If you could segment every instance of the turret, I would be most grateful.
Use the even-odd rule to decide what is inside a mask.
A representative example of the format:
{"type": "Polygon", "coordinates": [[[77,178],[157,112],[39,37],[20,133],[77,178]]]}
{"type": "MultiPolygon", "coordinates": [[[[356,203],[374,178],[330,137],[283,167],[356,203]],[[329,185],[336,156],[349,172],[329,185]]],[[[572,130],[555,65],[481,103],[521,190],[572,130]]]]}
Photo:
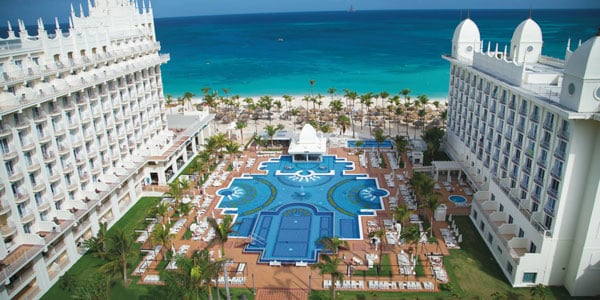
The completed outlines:
{"type": "Polygon", "coordinates": [[[466,18],[455,29],[452,41],[452,57],[468,64],[472,64],[474,52],[479,50],[481,47],[480,34],[479,30],[477,26],[470,18],[466,18]]]}
{"type": "Polygon", "coordinates": [[[8,38],[13,38],[15,37],[14,32],[12,29],[12,27],[10,21],[8,21],[8,38]]]}
{"type": "Polygon", "coordinates": [[[575,111],[580,112],[596,113],[600,112],[600,28],[597,34],[578,47],[570,56],[565,66],[560,99],[561,104],[575,111]]]}
{"type": "Polygon", "coordinates": [[[515,30],[511,41],[510,58],[518,64],[527,63],[536,63],[541,55],[543,42],[541,29],[537,23],[530,18],[529,18],[519,24],[515,30]]]}

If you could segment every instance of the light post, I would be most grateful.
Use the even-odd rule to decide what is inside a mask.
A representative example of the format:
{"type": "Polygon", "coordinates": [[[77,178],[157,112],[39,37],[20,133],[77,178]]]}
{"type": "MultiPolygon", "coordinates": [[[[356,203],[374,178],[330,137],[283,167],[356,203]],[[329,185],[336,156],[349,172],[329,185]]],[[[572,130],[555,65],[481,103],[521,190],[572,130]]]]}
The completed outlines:
{"type": "Polygon", "coordinates": [[[256,291],[254,279],[254,273],[252,273],[252,281],[253,295],[256,296],[256,291]]]}

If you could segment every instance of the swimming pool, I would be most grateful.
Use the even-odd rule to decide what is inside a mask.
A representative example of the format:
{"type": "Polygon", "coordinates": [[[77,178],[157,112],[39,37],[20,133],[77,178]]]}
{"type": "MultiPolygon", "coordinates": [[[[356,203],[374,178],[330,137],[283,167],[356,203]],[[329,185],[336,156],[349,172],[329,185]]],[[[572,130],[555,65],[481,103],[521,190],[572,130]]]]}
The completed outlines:
{"type": "Polygon", "coordinates": [[[467,201],[466,197],[459,195],[451,195],[447,198],[449,198],[449,200],[455,203],[463,203],[467,202],[467,201]]]}
{"type": "Polygon", "coordinates": [[[228,213],[236,215],[233,237],[248,238],[244,252],[259,253],[259,262],[264,263],[275,261],[286,263],[304,262],[315,263],[323,247],[317,241],[321,236],[337,236],[344,239],[362,239],[359,216],[372,215],[378,210],[383,209],[382,198],[388,195],[388,191],[379,187],[376,179],[370,178],[363,174],[346,174],[346,171],[355,169],[353,163],[345,159],[332,156],[324,156],[322,162],[293,162],[290,156],[283,156],[262,163],[259,169],[266,171],[267,175],[255,174],[235,178],[228,187],[217,191],[220,201],[217,207],[228,213]]]}
{"type": "MultiPolygon", "coordinates": [[[[377,142],[374,140],[362,140],[363,143],[360,148],[377,148],[377,142]]],[[[392,141],[388,140],[384,140],[380,145],[380,148],[392,149],[392,141]]],[[[348,148],[357,148],[356,143],[359,141],[351,140],[349,141],[348,142],[348,148]]]]}

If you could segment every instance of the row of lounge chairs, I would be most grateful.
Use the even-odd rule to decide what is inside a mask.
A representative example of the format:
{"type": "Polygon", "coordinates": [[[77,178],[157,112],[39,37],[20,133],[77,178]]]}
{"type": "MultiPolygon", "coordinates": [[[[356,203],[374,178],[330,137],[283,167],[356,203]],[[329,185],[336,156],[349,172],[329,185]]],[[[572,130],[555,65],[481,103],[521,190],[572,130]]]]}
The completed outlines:
{"type": "Polygon", "coordinates": [[[399,165],[397,160],[396,157],[396,152],[386,152],[386,155],[388,159],[388,161],[392,170],[396,170],[399,169],[399,165]]]}
{"type": "MultiPolygon", "coordinates": [[[[236,285],[241,285],[245,284],[246,278],[247,277],[228,277],[228,280],[229,284],[236,285]]],[[[225,279],[224,276],[220,276],[218,280],[218,283],[221,284],[221,285],[225,283],[225,279]]],[[[213,279],[212,282],[215,283],[217,282],[213,279]]]]}
{"type": "MultiPolygon", "coordinates": [[[[396,290],[400,289],[401,290],[405,289],[412,290],[434,290],[435,286],[433,282],[429,281],[420,282],[418,281],[388,281],[368,280],[368,289],[388,290],[389,289],[396,290]]],[[[365,287],[364,281],[360,280],[347,280],[339,281],[339,280],[335,282],[335,287],[338,289],[364,289],[365,287]]],[[[323,280],[323,288],[327,289],[331,288],[332,284],[332,280],[323,280]]]]}

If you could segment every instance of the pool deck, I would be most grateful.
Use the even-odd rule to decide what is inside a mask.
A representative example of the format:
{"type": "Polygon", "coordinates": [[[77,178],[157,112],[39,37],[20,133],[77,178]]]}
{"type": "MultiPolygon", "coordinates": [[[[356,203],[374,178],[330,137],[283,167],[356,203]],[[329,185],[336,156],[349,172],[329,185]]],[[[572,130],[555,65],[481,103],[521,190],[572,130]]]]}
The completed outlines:
{"type": "MultiPolygon", "coordinates": [[[[310,266],[270,266],[266,264],[257,264],[258,254],[243,253],[243,248],[246,242],[245,238],[230,238],[225,245],[226,256],[235,262],[228,268],[229,277],[245,277],[244,284],[232,284],[230,287],[256,289],[257,299],[308,299],[309,289],[324,289],[324,282],[330,279],[329,275],[321,276],[318,269],[311,270],[310,266]],[[240,262],[246,263],[242,272],[236,272],[240,262]]],[[[450,254],[439,229],[449,227],[447,222],[433,222],[434,233],[438,240],[438,244],[421,244],[418,250],[419,258],[424,265],[426,276],[418,278],[412,275],[401,275],[396,256],[402,251],[408,252],[409,245],[389,245],[383,240],[383,253],[389,255],[393,277],[382,277],[381,280],[404,283],[409,282],[432,282],[434,291],[438,289],[424,253],[438,253],[445,255],[450,254]]],[[[395,195],[400,184],[405,183],[414,169],[404,156],[405,169],[396,170],[395,174],[403,173],[407,175],[403,181],[395,180],[394,187],[388,187],[384,176],[392,172],[388,163],[386,168],[365,168],[360,165],[358,155],[349,155],[348,148],[329,148],[328,154],[346,158],[354,163],[355,169],[349,173],[368,174],[377,179],[381,188],[389,189],[390,195],[395,195]]],[[[261,162],[280,155],[257,155],[255,149],[250,148],[241,155],[241,168],[230,172],[220,186],[209,185],[205,190],[207,195],[216,195],[217,190],[227,186],[233,178],[238,177],[245,173],[265,174],[265,172],[257,169],[261,162]],[[254,158],[255,162],[251,167],[246,167],[246,162],[254,158]]],[[[191,248],[185,253],[189,257],[196,250],[204,249],[208,244],[201,240],[184,240],[183,236],[188,228],[195,220],[213,216],[219,219],[221,209],[214,209],[219,200],[215,196],[203,214],[197,216],[198,210],[193,210],[187,218],[185,223],[172,241],[176,250],[185,244],[191,248]]],[[[355,270],[367,270],[365,255],[370,253],[379,254],[366,239],[348,241],[349,249],[340,250],[339,256],[345,258],[345,263],[353,266],[355,270]],[[358,266],[352,262],[355,257],[364,263],[358,266]]],[[[466,215],[471,211],[469,207],[456,207],[447,197],[452,194],[466,196],[469,202],[473,199],[467,195],[456,179],[451,183],[453,191],[449,192],[444,189],[438,190],[440,202],[446,204],[448,208],[447,214],[466,215]]],[[[377,216],[363,216],[361,219],[364,238],[367,234],[368,223],[374,222],[384,229],[384,219],[393,219],[389,206],[388,197],[385,198],[386,211],[379,211],[377,216]]],[[[369,282],[379,279],[360,276],[345,277],[345,280],[361,281],[365,288],[340,288],[340,290],[416,291],[420,290],[401,288],[391,285],[386,289],[369,289],[369,282]]],[[[159,274],[155,269],[158,263],[156,260],[141,277],[159,274]]],[[[211,250],[218,259],[220,247],[216,244],[211,250]]],[[[151,249],[150,241],[146,241],[141,249],[151,249]]],[[[340,271],[346,272],[344,265],[340,265],[340,271]]],[[[200,189],[196,189],[194,195],[200,195],[200,189]]],[[[433,291],[431,290],[421,289],[420,291],[433,291]]],[[[162,259],[161,254],[156,259],[162,259]]],[[[401,194],[398,201],[402,201],[401,194]]]]}

